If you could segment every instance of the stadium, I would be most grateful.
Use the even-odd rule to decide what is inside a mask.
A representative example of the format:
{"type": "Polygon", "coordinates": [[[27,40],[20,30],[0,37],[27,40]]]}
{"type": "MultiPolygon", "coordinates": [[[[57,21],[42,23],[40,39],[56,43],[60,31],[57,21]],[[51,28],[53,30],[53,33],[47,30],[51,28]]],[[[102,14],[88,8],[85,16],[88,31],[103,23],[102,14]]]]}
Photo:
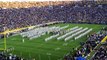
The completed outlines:
{"type": "Polygon", "coordinates": [[[107,15],[107,2],[103,0],[104,1],[99,0],[91,1],[83,0],[85,1],[55,1],[35,2],[0,2],[0,60],[107,60],[107,15]]]}

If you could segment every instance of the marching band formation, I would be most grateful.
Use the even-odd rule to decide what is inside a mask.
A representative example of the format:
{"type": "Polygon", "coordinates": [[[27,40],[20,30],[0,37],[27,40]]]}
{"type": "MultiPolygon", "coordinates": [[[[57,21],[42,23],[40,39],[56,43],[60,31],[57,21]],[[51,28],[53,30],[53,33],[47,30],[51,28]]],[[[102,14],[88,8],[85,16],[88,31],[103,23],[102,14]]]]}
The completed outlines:
{"type": "Polygon", "coordinates": [[[66,25],[66,26],[60,27],[60,26],[52,26],[52,27],[39,27],[39,28],[35,28],[36,29],[30,30],[26,32],[20,33],[21,36],[23,37],[28,37],[31,40],[35,38],[41,37],[42,35],[46,35],[47,32],[48,34],[51,32],[56,34],[52,34],[52,35],[46,38],[45,38],[45,41],[51,40],[53,39],[56,38],[58,40],[64,39],[64,41],[67,41],[73,38],[76,40],[86,35],[86,34],[90,33],[92,31],[92,28],[91,29],[86,27],[86,28],[83,28],[83,27],[78,27],[78,26],[73,27],[66,30],[66,28],[68,28],[69,27],[69,25],[66,25]],[[64,31],[64,33],[62,31],[64,31]],[[56,33],[55,32],[56,32],[56,33]]]}

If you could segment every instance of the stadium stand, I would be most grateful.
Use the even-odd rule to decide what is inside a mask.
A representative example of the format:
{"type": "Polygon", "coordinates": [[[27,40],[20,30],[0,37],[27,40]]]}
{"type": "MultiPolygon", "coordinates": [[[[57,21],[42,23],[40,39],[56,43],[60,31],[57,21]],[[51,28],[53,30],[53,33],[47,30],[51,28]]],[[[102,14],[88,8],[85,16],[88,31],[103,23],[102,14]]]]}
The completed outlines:
{"type": "Polygon", "coordinates": [[[6,55],[6,53],[2,52],[0,52],[0,60],[23,60],[23,58],[21,58],[15,55],[9,54],[10,55],[6,55]]]}
{"type": "MultiPolygon", "coordinates": [[[[100,47],[95,49],[95,51],[94,49],[95,53],[91,58],[91,60],[99,60],[97,59],[103,60],[107,60],[107,38],[105,42],[104,41],[102,42],[100,47]]],[[[105,27],[101,30],[103,30],[106,35],[107,35],[107,29],[106,31],[107,27],[105,27]]]]}
{"type": "Polygon", "coordinates": [[[107,23],[106,17],[107,19],[106,15],[107,16],[106,12],[107,6],[106,4],[96,4],[93,2],[76,2],[78,3],[70,4],[65,4],[55,5],[51,5],[43,7],[38,7],[40,8],[36,7],[22,8],[0,8],[0,23],[2,23],[0,27],[0,31],[3,31],[4,28],[3,27],[7,28],[8,29],[12,29],[22,27],[34,25],[40,24],[48,22],[57,21],[62,21],[74,23],[81,23],[96,24],[107,24],[106,21],[107,23]],[[91,21],[92,20],[94,21],[91,21]]]}
{"type": "Polygon", "coordinates": [[[103,44],[102,45],[98,50],[95,51],[97,51],[93,57],[92,60],[96,60],[100,59],[101,60],[107,60],[107,42],[103,44]]]}
{"type": "MultiPolygon", "coordinates": [[[[32,6],[29,5],[29,3],[26,7],[22,7],[20,6],[24,3],[22,3],[18,5],[17,5],[14,9],[12,5],[10,8],[8,4],[12,4],[10,3],[6,4],[7,6],[8,7],[4,7],[4,5],[1,5],[0,12],[0,32],[3,32],[4,30],[11,29],[19,28],[29,26],[35,25],[42,24],[50,22],[59,21],[64,21],[64,23],[79,23],[96,24],[107,24],[107,4],[96,4],[96,2],[78,2],[66,4],[63,2],[60,4],[59,2],[58,4],[54,2],[52,4],[45,2],[48,4],[42,3],[39,4],[37,3],[32,6]]],[[[91,51],[92,50],[96,47],[107,34],[106,33],[102,33],[102,30],[101,32],[97,34],[95,33],[88,36],[88,39],[86,43],[80,44],[84,47],[80,48],[82,49],[76,50],[76,53],[68,55],[67,55],[63,58],[66,60],[78,60],[79,57],[83,57],[82,58],[85,59],[84,57],[88,57],[87,56],[91,51]]],[[[103,53],[106,51],[105,46],[101,46],[101,47],[97,52],[94,57],[93,60],[96,60],[100,58],[103,58],[103,60],[107,58],[106,53],[103,53]]],[[[10,55],[8,56],[2,53],[0,53],[0,59],[3,60],[21,60],[21,58],[20,58],[15,55],[10,55]]],[[[0,38],[4,37],[2,36],[4,35],[0,35],[0,38]]],[[[79,36],[80,37],[75,37],[77,38],[81,37],[79,36]]],[[[16,5],[16,3],[13,4],[16,5]]],[[[83,36],[85,34],[84,32],[83,36]]],[[[31,5],[33,4],[32,2],[31,5]]],[[[0,4],[2,4],[1,2],[0,4]]]]}
{"type": "MultiPolygon", "coordinates": [[[[77,50],[77,48],[75,53],[72,53],[76,50],[74,49],[73,48],[74,51],[69,53],[72,55],[67,55],[63,58],[66,60],[77,60],[83,58],[81,59],[86,60],[86,58],[92,50],[94,50],[97,45],[100,44],[102,39],[107,35],[107,31],[101,30],[103,31],[101,31],[98,33],[97,34],[95,33],[88,36],[87,35],[88,39],[86,42],[87,43],[80,43],[82,47],[80,50],[77,50]]],[[[102,47],[98,50],[97,51],[93,58],[91,59],[94,60],[99,60],[97,59],[106,60],[107,59],[106,52],[106,45],[104,46],[100,46],[102,47]]]]}

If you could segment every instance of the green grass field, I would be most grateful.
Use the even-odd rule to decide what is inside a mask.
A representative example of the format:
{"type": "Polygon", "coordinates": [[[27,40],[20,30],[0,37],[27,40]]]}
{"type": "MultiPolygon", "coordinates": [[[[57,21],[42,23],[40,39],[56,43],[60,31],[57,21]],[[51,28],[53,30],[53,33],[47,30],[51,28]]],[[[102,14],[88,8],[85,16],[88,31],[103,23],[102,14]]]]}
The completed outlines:
{"type": "MultiPolygon", "coordinates": [[[[51,35],[49,34],[42,36],[38,38],[31,40],[27,39],[29,38],[24,38],[20,36],[21,35],[12,36],[7,38],[7,49],[14,48],[14,50],[10,51],[12,53],[25,58],[28,60],[32,60],[34,58],[36,60],[62,60],[63,56],[67,54],[68,53],[73,49],[71,48],[76,48],[80,46],[80,42],[85,42],[87,39],[87,37],[85,36],[81,38],[76,40],[70,39],[70,40],[66,42],[62,39],[63,40],[57,41],[57,40],[56,38],[48,41],[49,42],[46,42],[43,40],[51,35]],[[22,40],[24,39],[25,41],[23,44],[22,40]]],[[[94,32],[99,32],[97,31],[102,30],[100,29],[106,25],[102,25],[88,24],[57,24],[53,26],[64,26],[69,25],[69,28],[66,29],[68,29],[76,26],[83,27],[93,28],[93,31],[88,34],[90,34],[94,32]]],[[[3,39],[1,39],[0,42],[0,48],[3,48],[3,39]]]]}

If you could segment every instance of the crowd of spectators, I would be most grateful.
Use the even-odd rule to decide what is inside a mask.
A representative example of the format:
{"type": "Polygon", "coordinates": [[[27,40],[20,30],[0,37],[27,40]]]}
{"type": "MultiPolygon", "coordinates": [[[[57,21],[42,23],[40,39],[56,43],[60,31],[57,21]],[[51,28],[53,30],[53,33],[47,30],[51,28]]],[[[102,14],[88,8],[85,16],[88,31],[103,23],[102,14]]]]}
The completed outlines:
{"type": "MultiPolygon", "coordinates": [[[[61,21],[73,23],[80,23],[97,24],[107,24],[107,4],[97,4],[93,2],[87,2],[83,3],[81,2],[77,2],[73,4],[65,4],[53,5],[51,4],[47,6],[38,7],[36,6],[37,7],[21,8],[0,8],[0,32],[4,31],[6,29],[11,29],[23,27],[28,26],[40,24],[54,21],[61,21]]],[[[90,51],[94,49],[97,44],[100,43],[101,39],[106,35],[101,33],[99,34],[93,34],[89,36],[89,38],[86,43],[82,44],[83,46],[83,48],[76,52],[76,53],[73,58],[76,57],[83,56],[87,56],[90,52],[90,51]]],[[[66,59],[72,59],[71,56],[67,56],[67,57],[64,58],[66,59]]]]}
{"type": "MultiPolygon", "coordinates": [[[[54,21],[61,21],[73,23],[80,23],[97,24],[107,24],[107,4],[96,4],[93,2],[87,2],[83,3],[77,2],[78,3],[70,4],[64,4],[56,5],[52,5],[41,7],[37,7],[21,8],[7,8],[9,9],[4,8],[0,8],[0,32],[4,31],[4,29],[11,29],[23,27],[28,26],[40,24],[54,21]]],[[[88,35],[88,39],[86,43],[83,43],[80,45],[84,46],[79,50],[72,56],[71,55],[65,56],[65,60],[74,60],[78,58],[79,57],[86,57],[91,51],[92,50],[98,45],[96,44],[99,44],[103,37],[104,39],[105,35],[107,35],[106,33],[103,33],[101,32],[97,34],[93,34],[89,36],[88,35]]],[[[106,50],[104,45],[104,47],[102,46],[98,51],[96,54],[94,59],[104,58],[103,60],[106,58],[107,58],[107,56],[104,55],[107,55],[106,50]]],[[[0,53],[0,59],[4,60],[6,59],[4,58],[8,56],[3,55],[5,54],[0,53]]],[[[11,55],[13,56],[9,56],[7,57],[9,58],[13,58],[15,60],[16,58],[16,56],[11,55]]]]}
{"type": "Polygon", "coordinates": [[[9,54],[9,55],[3,52],[0,52],[0,60],[21,60],[22,59],[23,60],[23,58],[21,58],[15,55],[9,54]]]}
{"type": "Polygon", "coordinates": [[[78,3],[70,4],[64,4],[56,5],[52,5],[41,7],[37,7],[21,8],[0,8],[0,31],[3,31],[5,27],[6,28],[7,28],[11,29],[23,27],[31,25],[41,24],[43,23],[55,21],[62,21],[76,23],[83,23],[98,24],[107,24],[107,4],[95,4],[94,2],[90,2],[82,3],[76,2],[78,3]]]}
{"type": "MultiPolygon", "coordinates": [[[[107,32],[102,31],[96,34],[96,33],[92,34],[88,36],[88,40],[85,43],[80,43],[81,44],[82,48],[79,49],[79,50],[76,50],[76,52],[74,53],[75,50],[72,52],[70,54],[72,55],[68,55],[64,57],[65,60],[78,60],[82,58],[82,60],[86,60],[86,57],[89,56],[89,54],[91,51],[94,50],[97,45],[100,44],[101,40],[107,35],[107,32]],[[74,53],[73,55],[72,53],[74,53]]],[[[97,57],[97,59],[94,60],[96,60],[100,58],[101,59],[101,57],[103,55],[103,57],[106,56],[105,54],[107,54],[107,53],[105,53],[103,51],[101,52],[101,50],[100,50],[100,53],[98,52],[98,54],[95,55],[95,56],[98,56],[98,54],[102,53],[102,55],[100,57],[97,57]],[[103,53],[104,53],[104,54],[103,53]]],[[[106,49],[104,49],[105,51],[106,49]]],[[[105,57],[106,58],[106,57],[105,57]]]]}
{"type": "MultiPolygon", "coordinates": [[[[107,40],[104,42],[102,42],[100,47],[95,49],[95,53],[91,59],[94,60],[100,60],[98,59],[103,60],[107,60],[107,40]]],[[[107,31],[107,27],[104,27],[103,30],[106,31],[107,31]]],[[[103,32],[106,33],[107,35],[107,32],[103,32]]]]}
{"type": "Polygon", "coordinates": [[[92,60],[99,60],[97,59],[103,60],[107,60],[107,42],[103,44],[102,45],[97,51],[93,57],[92,60]]]}

